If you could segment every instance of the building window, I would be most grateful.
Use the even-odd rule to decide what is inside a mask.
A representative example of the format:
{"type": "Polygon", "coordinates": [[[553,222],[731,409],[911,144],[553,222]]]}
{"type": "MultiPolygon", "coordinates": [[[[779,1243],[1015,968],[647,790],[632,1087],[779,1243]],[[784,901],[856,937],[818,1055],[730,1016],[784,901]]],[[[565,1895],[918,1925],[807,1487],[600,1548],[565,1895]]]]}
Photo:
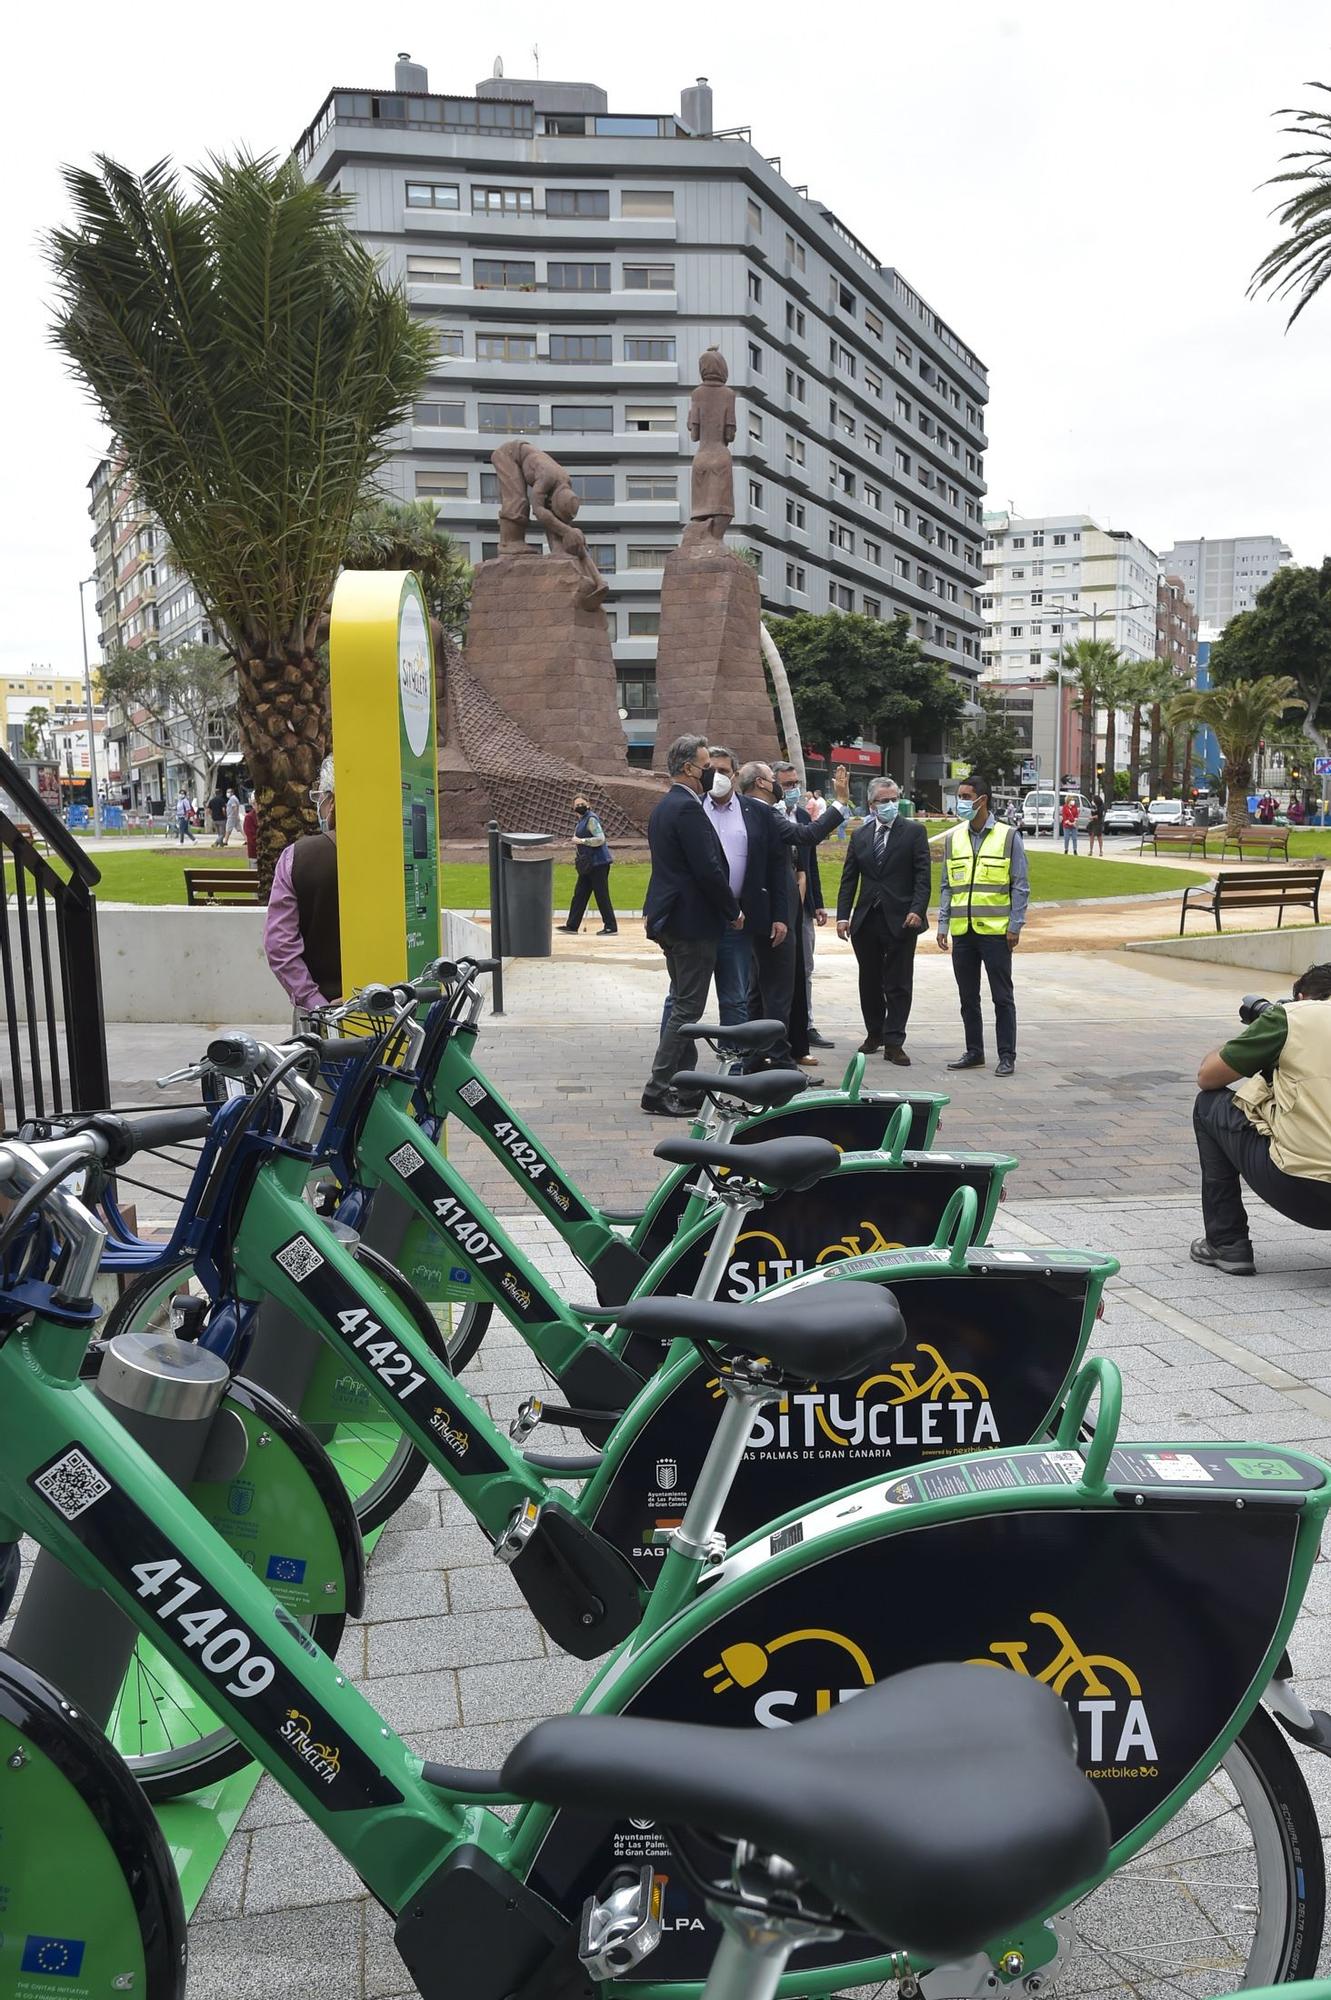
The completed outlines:
{"type": "Polygon", "coordinates": [[[632,570],[656,570],[662,568],[668,555],[672,552],[671,545],[629,545],[627,552],[627,569],[632,570]]]}
{"type": "Polygon", "coordinates": [[[1041,651],[1037,648],[1029,651],[1028,656],[1028,663],[1034,666],[1039,666],[1042,658],[1041,651]]]}
{"type": "Polygon", "coordinates": [[[625,263],[623,267],[623,288],[627,290],[674,290],[675,268],[673,263],[631,264],[625,263]]]}
{"type": "Polygon", "coordinates": [[[546,192],[545,204],[547,216],[604,219],[609,217],[609,191],[605,190],[548,188],[546,192]]]}
{"type": "Polygon", "coordinates": [[[785,255],[788,262],[795,269],[802,272],[806,269],[806,254],[804,245],[788,232],[785,237],[785,255]]]}
{"type": "Polygon", "coordinates": [[[513,289],[534,290],[536,283],[534,262],[525,260],[504,260],[475,258],[473,265],[474,284],[477,289],[513,289]]]}
{"type": "Polygon", "coordinates": [[[1045,541],[1045,536],[1044,531],[1034,531],[1031,537],[1031,544],[1032,548],[1043,548],[1045,541]]]}
{"type": "Polygon", "coordinates": [[[464,339],[461,329],[449,329],[435,332],[436,353],[441,358],[461,357],[464,352],[464,339]]]}
{"type": "Polygon", "coordinates": [[[760,205],[751,195],[747,200],[747,222],[752,229],[760,231],[762,229],[764,220],[763,211],[760,205]]]}
{"type": "Polygon", "coordinates": [[[607,334],[581,334],[551,333],[550,338],[550,358],[552,362],[582,365],[610,363],[612,357],[611,336],[607,334]]]}
{"type": "Polygon", "coordinates": [[[438,402],[417,402],[413,407],[413,423],[419,427],[465,428],[465,405],[460,401],[438,402]]]}
{"type": "Polygon", "coordinates": [[[677,476],[672,474],[666,475],[631,473],[626,476],[626,497],[629,501],[650,502],[676,502],[678,497],[677,476]]]}
{"type": "Polygon", "coordinates": [[[749,499],[751,506],[761,511],[765,511],[764,490],[760,480],[749,479],[749,499]]]}
{"type": "Polygon", "coordinates": [[[750,410],[748,416],[748,435],[750,442],[762,444],[764,435],[762,415],[756,411],[750,410]]]}
{"type": "Polygon", "coordinates": [[[476,339],[476,356],[478,360],[493,361],[526,361],[536,358],[536,336],[529,334],[483,334],[478,332],[476,339]]]}
{"type": "Polygon", "coordinates": [[[847,435],[852,437],[856,435],[856,423],[853,414],[833,398],[830,405],[830,420],[834,428],[838,428],[847,435]]]}
{"type": "Polygon", "coordinates": [[[1031,591],[1030,600],[1032,606],[1042,605],[1043,601],[1043,592],[1031,591]]]}
{"type": "Polygon", "coordinates": [[[805,442],[793,433],[787,432],[785,453],[787,460],[802,466],[805,462],[805,442]]]}
{"type": "Polygon", "coordinates": [[[803,593],[806,589],[806,573],[804,567],[789,561],[786,565],[786,583],[788,588],[803,593]]]}
{"type": "Polygon", "coordinates": [[[626,336],[624,344],[625,360],[639,362],[674,362],[676,358],[676,340],[674,336],[626,336]]]}
{"type": "Polygon", "coordinates": [[[863,499],[865,505],[877,511],[881,511],[882,503],[881,489],[871,484],[866,482],[863,489],[863,499]]]}
{"type": "Polygon", "coordinates": [[[865,615],[881,621],[883,615],[882,610],[881,600],[866,595],[864,599],[863,608],[865,615]]]}
{"type": "Polygon", "coordinates": [[[844,525],[834,522],[829,524],[829,545],[847,553],[854,553],[855,539],[853,530],[844,525]]]}
{"type": "Polygon", "coordinates": [[[1024,580],[1025,576],[1025,568],[1013,568],[1010,572],[1011,581],[1024,580]]]}
{"type": "Polygon", "coordinates": [[[788,335],[801,339],[805,337],[806,325],[804,312],[788,301],[785,308],[786,327],[788,335]]]}
{"type": "Polygon", "coordinates": [[[428,284],[461,284],[461,259],[455,256],[408,255],[406,262],[406,273],[408,282],[428,284]]]}
{"type": "MultiPolygon", "coordinates": [[[[613,504],[615,497],[615,486],[614,475],[609,473],[575,473],[570,475],[570,486],[579,500],[597,504],[613,504]]],[[[498,498],[497,488],[494,497],[498,498]]]]}
{"type": "Polygon", "coordinates": [[[1067,537],[1066,533],[1054,533],[1053,538],[1053,546],[1065,546],[1067,541],[1067,537]]]}
{"type": "Polygon", "coordinates": [[[654,637],[659,635],[660,625],[660,612],[629,610],[628,615],[628,637],[654,637]]]}
{"type": "Polygon", "coordinates": [[[866,560],[881,567],[882,555],[881,544],[866,537],[863,546],[863,553],[866,560]]]}
{"type": "Polygon", "coordinates": [[[649,719],[660,714],[655,677],[621,672],[618,678],[620,707],[627,711],[629,716],[638,716],[649,719]]]}
{"type": "Polygon", "coordinates": [[[428,470],[418,470],[415,475],[415,492],[418,497],[467,498],[468,474],[464,471],[428,470]]]}
{"type": "Polygon", "coordinates": [[[833,608],[846,612],[853,612],[854,606],[854,593],[850,587],[833,583],[830,589],[830,602],[833,608]]]}
{"type": "Polygon", "coordinates": [[[407,182],[406,187],[406,205],[410,207],[439,209],[456,211],[460,208],[459,185],[418,182],[407,182]]]}
{"type": "Polygon", "coordinates": [[[911,570],[909,559],[897,555],[894,559],[894,570],[897,577],[901,580],[909,582],[911,570]]]}
{"type": "Polygon", "coordinates": [[[832,283],[832,303],[838,305],[842,311],[852,316],[856,314],[858,302],[857,297],[851,289],[833,276],[832,283]]]}
{"type": "Polygon", "coordinates": [[[866,367],[864,381],[865,391],[881,400],[883,393],[883,378],[874,371],[866,367]]]}
{"type": "Polygon", "coordinates": [[[549,291],[566,292],[608,292],[610,288],[610,264],[604,263],[550,261],[547,266],[547,287],[549,291]]]}
{"type": "Polygon", "coordinates": [[[840,368],[853,380],[856,375],[856,357],[850,349],[833,340],[830,345],[830,354],[832,365],[840,368]]]}
{"type": "Polygon", "coordinates": [[[867,331],[881,340],[884,334],[884,322],[878,313],[866,307],[865,314],[865,324],[867,331]]]}
{"type": "Polygon", "coordinates": [[[1021,625],[1014,625],[1009,627],[1009,636],[1012,638],[1021,638],[1025,636],[1024,627],[1021,625]]]}
{"type": "Polygon", "coordinates": [[[856,490],[856,484],[855,475],[845,467],[839,466],[833,466],[831,475],[833,484],[842,492],[853,498],[856,490]]]}
{"type": "Polygon", "coordinates": [[[788,395],[802,402],[806,400],[806,385],[805,378],[794,369],[786,368],[786,390],[788,395]]]}
{"type": "Polygon", "coordinates": [[[881,434],[866,426],[865,433],[865,447],[875,455],[882,456],[883,442],[881,434]]]}
{"type": "Polygon", "coordinates": [[[1011,543],[1012,549],[1024,549],[1026,545],[1025,536],[1014,536],[1011,543]]]}
{"type": "Polygon", "coordinates": [[[553,404],[551,411],[551,429],[557,431],[592,432],[614,432],[614,414],[611,406],[553,404]]]}
{"type": "Polygon", "coordinates": [[[907,369],[911,369],[913,359],[911,350],[898,339],[895,352],[898,365],[907,369]]]}
{"type": "Polygon", "coordinates": [[[483,401],[478,404],[478,430],[485,431],[537,432],[540,428],[539,407],[536,403],[483,401]]]}
{"type": "Polygon", "coordinates": [[[534,206],[533,191],[528,187],[472,187],[472,213],[486,213],[506,215],[531,214],[534,206]]]}
{"type": "Polygon", "coordinates": [[[645,189],[641,190],[624,190],[621,195],[621,215],[627,218],[673,218],[675,212],[673,191],[666,189],[645,189]]]}
{"type": "Polygon", "coordinates": [[[588,552],[592,560],[603,575],[615,574],[617,564],[617,546],[612,542],[588,543],[588,552]]]}
{"type": "Polygon", "coordinates": [[[673,405],[627,405],[625,412],[625,427],[627,431],[650,432],[675,431],[678,426],[677,412],[673,405]]]}
{"type": "Polygon", "coordinates": [[[788,525],[801,531],[805,531],[806,521],[805,505],[787,497],[785,504],[786,521],[788,525]]]}
{"type": "Polygon", "coordinates": [[[755,373],[762,373],[762,350],[758,344],[751,341],[748,344],[748,357],[751,370],[755,373]]]}
{"type": "Polygon", "coordinates": [[[747,277],[748,296],[751,302],[761,303],[762,295],[762,280],[756,272],[749,270],[747,277]]]}
{"type": "Polygon", "coordinates": [[[894,451],[894,466],[896,471],[908,475],[911,470],[911,460],[909,455],[899,448],[894,451]]]}
{"type": "Polygon", "coordinates": [[[894,503],[894,519],[897,525],[909,528],[910,524],[910,512],[909,508],[900,503],[894,503]]]}

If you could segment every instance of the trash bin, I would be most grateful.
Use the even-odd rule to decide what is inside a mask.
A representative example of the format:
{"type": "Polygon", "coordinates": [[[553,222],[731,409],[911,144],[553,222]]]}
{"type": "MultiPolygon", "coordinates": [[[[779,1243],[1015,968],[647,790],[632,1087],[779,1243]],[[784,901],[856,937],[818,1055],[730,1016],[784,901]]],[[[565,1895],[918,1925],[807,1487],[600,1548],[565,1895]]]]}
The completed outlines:
{"type": "Polygon", "coordinates": [[[553,856],[537,856],[533,850],[550,845],[554,837],[547,833],[503,833],[504,925],[504,949],[508,955],[528,957],[552,956],[553,902],[553,856]]]}

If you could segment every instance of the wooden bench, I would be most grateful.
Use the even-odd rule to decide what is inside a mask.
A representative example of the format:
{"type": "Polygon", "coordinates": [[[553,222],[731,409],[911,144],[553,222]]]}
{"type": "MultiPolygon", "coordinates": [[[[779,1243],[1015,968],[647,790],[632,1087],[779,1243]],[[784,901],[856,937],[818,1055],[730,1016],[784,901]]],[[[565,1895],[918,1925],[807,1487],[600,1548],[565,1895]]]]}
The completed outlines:
{"type": "Polygon", "coordinates": [[[184,870],[188,906],[221,903],[236,906],[256,906],[260,903],[258,869],[217,868],[209,869],[200,868],[184,870]]]}
{"type": "Polygon", "coordinates": [[[1289,907],[1310,907],[1314,923],[1320,922],[1318,907],[1323,870],[1320,866],[1308,867],[1289,866],[1279,869],[1217,874],[1212,883],[1191,886],[1184,891],[1178,936],[1183,936],[1186,917],[1194,908],[1213,911],[1216,932],[1221,931],[1221,912],[1230,909],[1278,909],[1277,928],[1282,926],[1284,908],[1289,907]]]}
{"type": "Polygon", "coordinates": [[[1262,859],[1288,861],[1290,828],[1254,825],[1242,828],[1237,835],[1226,833],[1221,855],[1222,861],[1226,858],[1229,846],[1234,843],[1237,847],[1240,861],[1247,859],[1250,854],[1262,859]]]}
{"type": "Polygon", "coordinates": [[[1188,856],[1198,855],[1206,859],[1209,829],[1203,826],[1186,826],[1160,825],[1152,828],[1142,836],[1139,852],[1144,853],[1149,844],[1154,855],[1158,855],[1162,847],[1168,850],[1184,850],[1188,856]]]}

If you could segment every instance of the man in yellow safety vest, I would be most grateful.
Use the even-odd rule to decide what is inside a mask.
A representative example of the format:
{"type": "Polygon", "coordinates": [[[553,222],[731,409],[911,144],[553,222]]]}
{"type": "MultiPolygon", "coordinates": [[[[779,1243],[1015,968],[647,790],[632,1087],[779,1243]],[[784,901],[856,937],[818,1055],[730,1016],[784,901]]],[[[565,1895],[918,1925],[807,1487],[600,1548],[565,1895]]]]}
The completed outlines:
{"type": "Polygon", "coordinates": [[[1016,1020],[1011,963],[1026,916],[1029,899],[1029,868],[1020,834],[993,817],[989,781],[976,773],[959,784],[956,805],[958,823],[946,837],[937,931],[938,948],[951,951],[965,1037],[965,1054],[946,1066],[955,1072],[985,1065],[980,985],[981,966],[985,970],[994,1007],[998,1060],[994,1074],[1003,1078],[1015,1072],[1016,1020]]]}

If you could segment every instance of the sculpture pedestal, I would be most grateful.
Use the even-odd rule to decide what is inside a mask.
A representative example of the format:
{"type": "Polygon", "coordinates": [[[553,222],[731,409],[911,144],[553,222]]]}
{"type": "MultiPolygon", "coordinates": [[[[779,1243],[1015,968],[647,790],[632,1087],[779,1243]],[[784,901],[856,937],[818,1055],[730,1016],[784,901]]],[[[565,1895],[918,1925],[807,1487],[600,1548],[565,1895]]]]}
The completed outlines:
{"type": "Polygon", "coordinates": [[[665,562],[656,673],[659,711],[654,764],[664,770],[667,747],[680,735],[692,731],[732,748],[741,761],[780,757],[779,738],[760,651],[760,586],[755,569],[710,537],[687,543],[670,553],[665,562]]]}
{"type": "Polygon", "coordinates": [[[550,755],[588,771],[609,772],[626,766],[626,742],[619,718],[617,681],[608,631],[602,609],[582,610],[576,601],[586,577],[568,556],[515,553],[484,561],[475,572],[465,649],[469,672],[506,715],[519,721],[528,737],[550,755]]]}

